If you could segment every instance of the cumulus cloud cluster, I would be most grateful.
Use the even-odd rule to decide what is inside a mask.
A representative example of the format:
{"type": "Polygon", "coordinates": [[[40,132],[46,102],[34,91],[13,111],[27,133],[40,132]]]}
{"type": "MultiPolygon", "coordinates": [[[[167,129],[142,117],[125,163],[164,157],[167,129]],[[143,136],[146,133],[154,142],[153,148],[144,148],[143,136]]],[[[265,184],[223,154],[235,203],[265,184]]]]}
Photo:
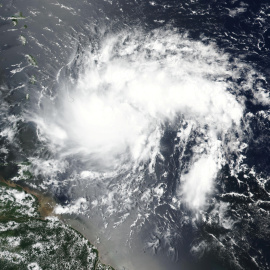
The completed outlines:
{"type": "Polygon", "coordinates": [[[243,112],[243,107],[228,90],[228,84],[226,80],[232,73],[228,68],[228,60],[226,55],[217,51],[214,45],[191,40],[187,37],[171,30],[157,30],[147,34],[140,32],[122,33],[104,38],[99,48],[83,55],[83,63],[77,80],[72,88],[63,87],[54,103],[46,103],[45,110],[34,117],[39,129],[40,135],[52,144],[62,156],[78,154],[99,171],[118,170],[125,166],[132,167],[155,158],[159,151],[160,141],[163,134],[163,127],[165,122],[174,123],[179,115],[184,118],[192,129],[198,127],[208,127],[204,131],[208,141],[205,145],[201,143],[202,151],[194,151],[194,158],[188,172],[181,176],[181,187],[179,191],[191,208],[198,208],[204,204],[206,195],[211,191],[214,179],[221,165],[222,147],[222,136],[233,126],[239,125],[243,112]]]}

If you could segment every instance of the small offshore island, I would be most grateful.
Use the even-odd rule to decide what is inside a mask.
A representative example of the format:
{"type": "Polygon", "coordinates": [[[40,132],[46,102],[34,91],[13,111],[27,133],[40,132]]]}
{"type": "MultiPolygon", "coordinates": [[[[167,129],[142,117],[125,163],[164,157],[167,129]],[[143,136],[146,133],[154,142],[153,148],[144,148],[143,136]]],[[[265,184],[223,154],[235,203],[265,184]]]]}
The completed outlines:
{"type": "Polygon", "coordinates": [[[53,212],[47,209],[44,210],[37,197],[27,192],[22,188],[12,183],[1,180],[0,185],[0,264],[2,270],[13,269],[27,269],[31,270],[48,269],[77,269],[100,270],[113,270],[112,267],[104,265],[99,261],[98,252],[96,248],[78,232],[66,225],[55,216],[48,216],[53,212]]]}

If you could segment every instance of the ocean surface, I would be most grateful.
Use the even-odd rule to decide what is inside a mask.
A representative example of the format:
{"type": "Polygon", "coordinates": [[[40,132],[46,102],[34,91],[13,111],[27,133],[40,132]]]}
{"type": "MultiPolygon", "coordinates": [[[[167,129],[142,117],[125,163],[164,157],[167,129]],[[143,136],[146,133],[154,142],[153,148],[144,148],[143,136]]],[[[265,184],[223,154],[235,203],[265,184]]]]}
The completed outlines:
{"type": "Polygon", "coordinates": [[[0,175],[4,178],[43,192],[57,200],[56,214],[62,214],[66,221],[88,238],[99,250],[102,261],[120,270],[182,269],[187,270],[270,269],[270,178],[270,93],[269,88],[270,68],[270,1],[207,0],[156,1],[126,0],[91,1],[49,0],[32,1],[0,0],[0,175]]]}

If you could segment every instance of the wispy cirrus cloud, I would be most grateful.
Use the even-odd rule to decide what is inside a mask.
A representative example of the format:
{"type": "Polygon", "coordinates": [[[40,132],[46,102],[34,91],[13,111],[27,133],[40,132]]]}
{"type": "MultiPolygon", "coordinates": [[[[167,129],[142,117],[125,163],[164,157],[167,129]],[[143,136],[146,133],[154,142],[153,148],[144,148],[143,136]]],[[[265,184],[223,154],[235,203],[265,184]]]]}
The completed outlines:
{"type": "Polygon", "coordinates": [[[63,156],[74,154],[80,155],[86,160],[98,171],[116,170],[124,166],[135,167],[143,161],[154,160],[159,151],[160,141],[163,134],[163,126],[166,121],[175,124],[176,117],[181,115],[192,128],[202,128],[209,142],[200,144],[201,152],[194,149],[194,156],[188,172],[182,173],[180,193],[191,208],[199,208],[204,204],[207,194],[211,192],[214,180],[222,162],[222,137],[234,126],[238,127],[243,113],[243,104],[228,89],[230,85],[226,79],[234,73],[230,69],[227,55],[217,51],[214,45],[190,40],[185,35],[181,35],[171,30],[157,30],[147,34],[141,32],[123,33],[104,38],[99,48],[83,55],[83,63],[73,88],[61,88],[55,102],[47,104],[44,111],[34,116],[34,120],[37,124],[41,135],[63,156]]]}

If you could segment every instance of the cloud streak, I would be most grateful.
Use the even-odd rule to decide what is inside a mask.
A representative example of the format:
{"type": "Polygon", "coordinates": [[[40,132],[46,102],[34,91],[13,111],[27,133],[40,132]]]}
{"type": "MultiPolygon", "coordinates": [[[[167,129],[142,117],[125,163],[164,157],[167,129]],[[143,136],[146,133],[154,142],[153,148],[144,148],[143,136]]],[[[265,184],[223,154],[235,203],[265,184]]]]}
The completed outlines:
{"type": "MultiPolygon", "coordinates": [[[[38,126],[40,136],[64,157],[71,155],[79,155],[88,162],[89,168],[99,171],[121,170],[125,168],[136,168],[142,163],[154,159],[159,154],[160,140],[163,134],[164,123],[168,122],[177,126],[176,119],[180,116],[185,119],[191,129],[199,128],[203,130],[207,143],[202,142],[193,149],[193,159],[188,171],[181,174],[179,193],[191,208],[197,209],[204,205],[206,197],[211,191],[213,187],[213,182],[222,163],[222,141],[226,133],[234,126],[239,126],[243,112],[243,105],[228,91],[229,85],[226,79],[233,74],[228,67],[228,56],[217,51],[214,45],[190,40],[186,36],[178,34],[172,30],[157,30],[147,34],[137,31],[130,33],[123,33],[104,38],[98,49],[94,49],[83,55],[83,64],[79,67],[80,71],[73,88],[62,87],[54,103],[46,102],[45,110],[34,116],[34,120],[38,126]]],[[[153,172],[154,162],[149,162],[153,172]]],[[[187,140],[188,135],[182,138],[187,140]]]]}

